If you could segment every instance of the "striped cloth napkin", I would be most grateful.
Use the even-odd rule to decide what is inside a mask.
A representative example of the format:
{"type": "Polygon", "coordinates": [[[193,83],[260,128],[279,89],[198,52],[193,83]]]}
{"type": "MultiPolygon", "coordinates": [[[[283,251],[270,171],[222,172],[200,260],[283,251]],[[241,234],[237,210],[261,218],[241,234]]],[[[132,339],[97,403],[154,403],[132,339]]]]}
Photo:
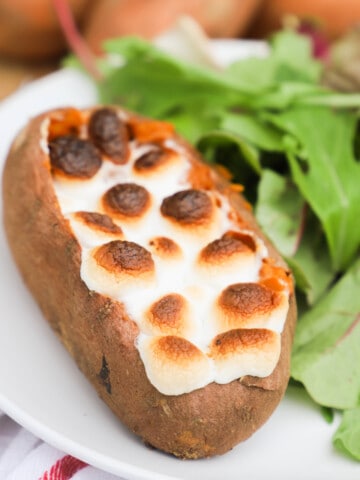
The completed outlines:
{"type": "Polygon", "coordinates": [[[99,470],[70,455],[56,449],[45,443],[23,428],[0,411],[0,479],[5,480],[121,480],[121,478],[99,470]]]}

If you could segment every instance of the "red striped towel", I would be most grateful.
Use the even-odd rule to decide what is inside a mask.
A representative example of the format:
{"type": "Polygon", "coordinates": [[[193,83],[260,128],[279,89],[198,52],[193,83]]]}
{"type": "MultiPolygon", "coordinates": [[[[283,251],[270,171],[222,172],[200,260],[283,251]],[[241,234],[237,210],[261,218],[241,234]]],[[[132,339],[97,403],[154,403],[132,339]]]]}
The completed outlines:
{"type": "Polygon", "coordinates": [[[121,480],[121,478],[103,471],[91,466],[80,460],[45,443],[17,424],[0,411],[0,480],[121,480]]]}

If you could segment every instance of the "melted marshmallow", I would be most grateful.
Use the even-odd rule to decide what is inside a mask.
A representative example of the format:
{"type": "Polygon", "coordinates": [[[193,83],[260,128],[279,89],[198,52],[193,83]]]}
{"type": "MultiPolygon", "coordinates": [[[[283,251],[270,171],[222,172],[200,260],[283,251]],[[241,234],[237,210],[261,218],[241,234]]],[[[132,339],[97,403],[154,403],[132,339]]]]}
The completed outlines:
{"type": "MultiPolygon", "coordinates": [[[[139,327],[140,331],[136,344],[149,380],[160,392],[169,395],[179,395],[202,387],[212,382],[227,383],[245,375],[268,376],[275,369],[280,353],[280,335],[287,315],[289,293],[285,286],[281,292],[272,293],[264,288],[263,303],[249,297],[255,289],[241,290],[230,286],[241,284],[258,285],[262,265],[268,254],[263,242],[251,232],[241,229],[227,197],[214,190],[203,191],[197,198],[206,197],[206,219],[201,221],[201,212],[192,210],[191,195],[181,194],[178,213],[171,201],[179,202],[178,192],[186,192],[193,187],[189,180],[192,163],[183,147],[172,137],[162,142],[167,154],[159,160],[155,155],[145,156],[159,148],[151,143],[137,142],[136,138],[129,141],[129,158],[125,164],[115,164],[104,155],[101,167],[91,179],[81,180],[54,175],[53,184],[62,212],[68,219],[82,249],[81,278],[90,289],[111,297],[123,303],[129,315],[139,327]],[[124,183],[131,183],[145,188],[150,200],[146,209],[135,218],[114,215],[104,207],[104,195],[115,186],[124,183]],[[98,212],[100,220],[84,222],[84,215],[77,212],[98,212]],[[96,221],[102,220],[108,225],[97,228],[96,221]],[[132,258],[126,258],[126,251],[131,251],[132,258]],[[187,213],[194,221],[186,221],[187,213]]],[[[43,150],[49,151],[42,140],[43,150]]],[[[43,129],[50,124],[47,119],[43,129]]]]}

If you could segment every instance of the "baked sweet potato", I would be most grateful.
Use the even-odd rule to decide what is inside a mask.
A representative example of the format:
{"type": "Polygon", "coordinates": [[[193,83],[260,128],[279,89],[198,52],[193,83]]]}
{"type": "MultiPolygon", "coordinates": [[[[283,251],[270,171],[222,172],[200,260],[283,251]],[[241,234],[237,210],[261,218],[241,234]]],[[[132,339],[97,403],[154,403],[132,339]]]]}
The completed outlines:
{"type": "Polygon", "coordinates": [[[174,132],[171,125],[139,117],[119,107],[98,107],[82,111],[66,108],[47,112],[31,120],[15,139],[8,156],[3,175],[4,219],[9,245],[26,284],[37,301],[45,317],[98,393],[124,424],[153,447],[183,458],[198,458],[222,454],[254,433],[269,417],[282,398],[288,382],[291,345],[296,318],[296,310],[291,273],[279,255],[258,228],[248,204],[235,188],[201,160],[200,156],[174,132]]]}

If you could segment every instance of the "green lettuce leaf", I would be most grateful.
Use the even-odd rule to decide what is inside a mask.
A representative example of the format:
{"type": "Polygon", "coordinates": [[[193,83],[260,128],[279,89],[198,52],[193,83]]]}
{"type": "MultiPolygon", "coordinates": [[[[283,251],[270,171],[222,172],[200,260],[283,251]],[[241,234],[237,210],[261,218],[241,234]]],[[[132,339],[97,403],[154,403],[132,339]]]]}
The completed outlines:
{"type": "Polygon", "coordinates": [[[285,82],[298,82],[309,83],[313,85],[318,82],[321,72],[321,64],[312,57],[312,47],[309,38],[297,34],[289,30],[285,30],[278,33],[271,38],[271,46],[268,57],[260,58],[252,57],[236,61],[229,66],[227,70],[227,74],[236,78],[238,83],[244,86],[248,89],[252,88],[253,90],[264,94],[268,91],[279,88],[279,86],[285,82]]]}
{"type": "Polygon", "coordinates": [[[122,68],[114,69],[99,85],[99,91],[102,102],[117,102],[150,116],[161,117],[177,108],[183,111],[185,107],[196,108],[199,113],[203,107],[215,106],[222,108],[235,102],[247,104],[248,98],[243,89],[233,79],[213,70],[199,67],[177,60],[173,56],[166,54],[149,43],[136,37],[125,37],[105,42],[105,49],[109,54],[120,56],[123,60],[122,68]]]}
{"type": "Polygon", "coordinates": [[[290,179],[266,168],[262,173],[259,183],[255,215],[262,229],[285,258],[294,273],[297,288],[304,292],[309,304],[313,304],[324,292],[332,281],[334,274],[328,252],[323,246],[324,240],[319,223],[308,213],[306,216],[305,202],[298,190],[290,179]]]}
{"type": "Polygon", "coordinates": [[[360,461],[360,407],[348,410],[344,412],[341,423],[338,428],[334,435],[333,440],[335,446],[338,450],[351,457],[355,459],[360,461]]]}
{"type": "Polygon", "coordinates": [[[360,244],[360,222],[358,221],[360,200],[360,164],[355,159],[353,148],[357,118],[350,112],[335,112],[327,108],[322,107],[304,108],[300,107],[291,109],[272,117],[275,124],[292,134],[302,146],[302,156],[295,155],[292,151],[287,151],[292,172],[292,176],[302,194],[322,223],[326,236],[334,268],[339,271],[345,270],[358,255],[360,244]]]}
{"type": "MultiPolygon", "coordinates": [[[[212,161],[214,162],[223,163],[229,170],[235,173],[239,170],[241,170],[240,165],[244,166],[245,162],[251,169],[259,175],[261,172],[260,153],[258,149],[249,142],[244,136],[217,129],[204,134],[198,139],[197,146],[204,153],[210,150],[212,153],[212,161]],[[231,163],[231,157],[229,162],[229,156],[224,163],[219,159],[219,149],[226,146],[231,146],[236,147],[236,151],[238,154],[235,159],[235,164],[231,163]]],[[[242,181],[240,177],[236,177],[238,181],[242,181]]]]}
{"type": "MultiPolygon", "coordinates": [[[[266,109],[284,109],[293,104],[330,104],[333,93],[316,83],[321,69],[320,63],[312,59],[309,53],[309,42],[303,37],[289,32],[274,37],[272,52],[269,59],[244,60],[235,64],[226,71],[217,71],[210,68],[200,67],[177,59],[138,37],[123,37],[105,42],[104,48],[109,56],[108,65],[103,60],[99,61],[99,67],[105,74],[104,80],[98,84],[100,100],[105,103],[118,103],[147,115],[163,118],[177,110],[197,107],[197,111],[201,112],[203,107],[213,106],[222,110],[236,108],[257,110],[266,109]],[[111,65],[115,57],[121,67],[116,68],[111,65]],[[292,46],[296,51],[289,49],[286,45],[292,46]]],[[[338,107],[342,102],[360,105],[360,94],[352,96],[337,94],[338,107]]]]}
{"type": "Polygon", "coordinates": [[[360,292],[360,259],[355,264],[348,271],[335,285],[314,307],[301,317],[297,327],[293,349],[291,371],[293,378],[301,382],[314,400],[322,405],[342,409],[348,409],[358,407],[360,403],[360,296],[357,292],[360,292]]]}
{"type": "Polygon", "coordinates": [[[305,293],[308,307],[314,305],[322,296],[327,290],[335,278],[336,274],[332,267],[331,260],[328,250],[324,246],[325,242],[320,224],[311,218],[307,223],[306,228],[302,236],[301,241],[295,253],[292,257],[284,257],[293,270],[296,280],[296,286],[305,293]],[[305,278],[306,284],[302,287],[302,283],[299,284],[299,280],[303,282],[305,278]]]}
{"type": "Polygon", "coordinates": [[[293,256],[297,248],[299,230],[301,225],[301,211],[304,206],[304,201],[296,188],[290,181],[283,176],[271,170],[267,169],[263,170],[258,189],[258,198],[255,211],[256,216],[262,229],[277,247],[282,254],[287,257],[293,256]]]}
{"type": "Polygon", "coordinates": [[[279,152],[283,150],[283,133],[273,125],[262,120],[261,117],[244,112],[240,114],[230,112],[226,112],[222,117],[218,127],[223,130],[248,141],[260,149],[267,151],[275,151],[279,152]]]}

